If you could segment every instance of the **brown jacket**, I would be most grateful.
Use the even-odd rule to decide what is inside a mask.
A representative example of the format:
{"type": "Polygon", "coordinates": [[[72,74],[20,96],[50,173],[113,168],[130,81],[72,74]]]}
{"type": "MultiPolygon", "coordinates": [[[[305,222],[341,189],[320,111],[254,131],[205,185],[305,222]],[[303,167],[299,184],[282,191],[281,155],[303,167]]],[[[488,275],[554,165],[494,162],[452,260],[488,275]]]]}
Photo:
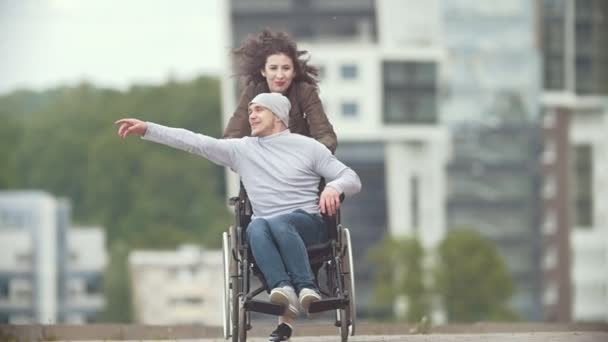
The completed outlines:
{"type": "MultiPolygon", "coordinates": [[[[334,130],[325,113],[316,87],[305,82],[294,82],[290,87],[286,95],[289,99],[292,105],[289,115],[289,128],[292,133],[296,133],[311,137],[319,141],[327,147],[334,153],[337,146],[337,138],[334,130]]],[[[240,97],[240,101],[233,115],[230,119],[224,131],[224,138],[238,138],[251,135],[251,131],[248,119],[248,107],[249,103],[258,93],[269,92],[266,82],[262,82],[255,84],[249,83],[243,91],[240,97]]]]}

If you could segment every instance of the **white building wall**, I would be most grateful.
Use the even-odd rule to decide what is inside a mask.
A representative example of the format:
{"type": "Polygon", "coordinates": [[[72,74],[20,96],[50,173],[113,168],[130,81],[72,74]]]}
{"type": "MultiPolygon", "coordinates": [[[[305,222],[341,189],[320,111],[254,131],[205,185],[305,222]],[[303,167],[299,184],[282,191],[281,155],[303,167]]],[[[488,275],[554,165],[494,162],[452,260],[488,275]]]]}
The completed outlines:
{"type": "MultiPolygon", "coordinates": [[[[87,318],[83,312],[98,311],[102,311],[106,304],[102,289],[102,284],[94,284],[99,286],[99,292],[90,292],[87,288],[87,276],[104,273],[108,259],[107,252],[105,248],[105,233],[103,229],[99,227],[75,227],[68,231],[66,270],[67,271],[65,308],[66,314],[65,321],[74,324],[87,323],[87,318]]],[[[99,281],[103,281],[100,276],[99,281]]]]}
{"type": "MultiPolygon", "coordinates": [[[[0,231],[0,273],[16,275],[8,281],[8,292],[6,298],[0,298],[0,310],[13,310],[26,311],[33,307],[34,303],[33,299],[34,285],[30,278],[33,273],[32,256],[32,241],[29,232],[12,228],[2,228],[0,231]]],[[[33,318],[21,315],[11,314],[8,323],[12,324],[31,323],[33,318]]]]}
{"type": "MultiPolygon", "coordinates": [[[[102,309],[105,302],[101,293],[91,296],[87,294],[86,285],[83,281],[67,279],[68,292],[77,293],[76,301],[68,302],[68,308],[63,308],[59,296],[63,289],[59,289],[60,279],[63,275],[58,266],[60,229],[68,229],[59,224],[62,200],[58,200],[51,195],[41,191],[2,191],[0,195],[0,274],[9,277],[8,299],[0,299],[0,309],[8,314],[10,323],[32,323],[51,324],[58,323],[61,311],[70,317],[80,318],[67,321],[74,323],[85,323],[82,312],[69,313],[70,305],[75,304],[82,309],[86,309],[90,315],[102,309]]],[[[84,272],[91,274],[104,272],[106,259],[104,231],[100,228],[84,232],[69,230],[67,235],[73,259],[60,261],[73,271],[84,272]]]]}
{"type": "Polygon", "coordinates": [[[16,229],[2,228],[0,231],[0,272],[29,273],[33,272],[32,263],[32,241],[28,232],[16,229]]]}
{"type": "Polygon", "coordinates": [[[144,324],[200,324],[212,326],[222,326],[222,318],[217,310],[222,307],[223,286],[218,281],[223,275],[221,251],[212,251],[202,250],[194,246],[183,246],[175,251],[135,251],[130,254],[129,261],[136,322],[144,324]]]}
{"type": "Polygon", "coordinates": [[[33,232],[35,244],[34,252],[35,258],[35,269],[36,289],[35,293],[36,311],[36,318],[37,322],[48,324],[56,323],[57,319],[57,310],[58,306],[57,299],[57,247],[56,243],[57,229],[57,202],[54,198],[47,194],[41,195],[34,199],[29,204],[33,207],[37,207],[38,221],[33,232]]]}
{"type": "Polygon", "coordinates": [[[573,267],[572,273],[573,281],[573,319],[576,321],[608,321],[608,231],[604,229],[593,231],[587,231],[577,230],[573,232],[571,240],[572,245],[573,267]]]}
{"type": "MultiPolygon", "coordinates": [[[[56,244],[57,224],[57,200],[47,193],[38,191],[10,191],[0,193],[0,206],[3,212],[2,224],[7,230],[1,233],[9,232],[13,229],[23,232],[31,242],[32,246],[29,252],[20,250],[16,256],[16,266],[25,261],[19,259],[31,257],[33,281],[31,289],[34,317],[19,316],[14,319],[24,323],[32,319],[37,323],[51,324],[57,322],[57,310],[58,306],[57,295],[57,248],[56,244]]],[[[14,248],[6,246],[8,250],[14,248]]]]}
{"type": "Polygon", "coordinates": [[[593,227],[581,227],[573,226],[571,234],[572,262],[573,304],[573,319],[588,321],[608,321],[608,197],[606,193],[608,189],[608,138],[608,101],[597,98],[579,98],[576,102],[570,133],[572,145],[587,144],[592,145],[592,164],[593,218],[593,227]]]}
{"type": "Polygon", "coordinates": [[[426,48],[440,46],[441,30],[439,10],[440,4],[438,0],[429,0],[425,1],[411,0],[382,0],[376,2],[379,44],[384,47],[390,48],[409,47],[426,48]]]}
{"type": "Polygon", "coordinates": [[[68,235],[69,261],[67,271],[92,271],[103,272],[108,260],[107,252],[105,248],[105,233],[103,229],[99,227],[74,227],[74,229],[70,229],[68,235]]]}

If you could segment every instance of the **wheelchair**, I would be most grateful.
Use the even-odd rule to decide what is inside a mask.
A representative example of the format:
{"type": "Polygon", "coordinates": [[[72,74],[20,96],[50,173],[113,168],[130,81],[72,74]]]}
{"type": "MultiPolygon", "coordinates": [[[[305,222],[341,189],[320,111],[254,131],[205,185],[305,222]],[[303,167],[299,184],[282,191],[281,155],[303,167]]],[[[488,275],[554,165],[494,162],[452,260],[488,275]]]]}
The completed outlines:
{"type": "MultiPolygon", "coordinates": [[[[258,294],[268,290],[261,272],[257,266],[247,242],[245,231],[251,220],[252,212],[249,200],[242,187],[239,196],[230,198],[230,204],[234,207],[235,224],[222,234],[223,265],[224,270],[223,315],[223,333],[226,340],[230,339],[234,342],[245,342],[248,330],[252,329],[250,315],[255,312],[278,316],[284,312],[284,306],[257,299],[258,294]],[[261,286],[251,289],[250,282],[252,275],[260,279],[261,286]]],[[[311,304],[309,310],[310,314],[335,311],[335,324],[343,342],[347,341],[349,336],[355,336],[356,306],[354,268],[349,228],[340,225],[339,210],[333,217],[324,215],[324,221],[329,233],[329,240],[323,243],[306,247],[309,259],[322,299],[311,304]],[[319,275],[321,271],[325,272],[325,284],[319,284],[319,275]]]]}

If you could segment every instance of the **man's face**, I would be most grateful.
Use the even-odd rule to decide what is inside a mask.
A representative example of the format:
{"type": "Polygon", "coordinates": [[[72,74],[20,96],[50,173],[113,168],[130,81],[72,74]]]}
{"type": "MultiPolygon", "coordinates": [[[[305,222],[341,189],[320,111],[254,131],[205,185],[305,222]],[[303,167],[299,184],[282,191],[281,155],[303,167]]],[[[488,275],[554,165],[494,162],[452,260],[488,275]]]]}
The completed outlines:
{"type": "Polygon", "coordinates": [[[249,121],[251,128],[251,136],[255,136],[262,137],[270,135],[274,133],[278,127],[278,123],[280,120],[267,108],[258,104],[253,103],[249,107],[249,121]]]}

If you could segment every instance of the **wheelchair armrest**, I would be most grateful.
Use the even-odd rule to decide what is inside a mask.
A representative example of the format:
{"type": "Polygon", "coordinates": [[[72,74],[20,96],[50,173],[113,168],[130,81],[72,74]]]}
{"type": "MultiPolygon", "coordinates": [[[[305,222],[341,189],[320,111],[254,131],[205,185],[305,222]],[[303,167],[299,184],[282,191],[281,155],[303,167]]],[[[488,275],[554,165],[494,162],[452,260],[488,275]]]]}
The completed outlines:
{"type": "Polygon", "coordinates": [[[234,196],[229,198],[229,204],[230,206],[234,206],[239,200],[239,197],[238,196],[234,196]]]}

